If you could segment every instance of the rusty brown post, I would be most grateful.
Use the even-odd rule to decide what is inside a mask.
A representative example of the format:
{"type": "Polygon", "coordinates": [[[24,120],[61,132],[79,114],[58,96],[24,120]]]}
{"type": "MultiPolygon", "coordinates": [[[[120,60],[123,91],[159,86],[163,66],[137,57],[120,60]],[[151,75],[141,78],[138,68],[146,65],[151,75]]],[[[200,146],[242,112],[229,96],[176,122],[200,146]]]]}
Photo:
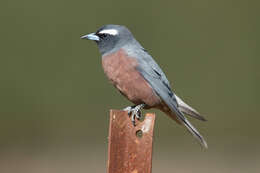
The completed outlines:
{"type": "Polygon", "coordinates": [[[137,120],[136,126],[133,125],[126,111],[110,110],[110,124],[109,129],[108,160],[108,173],[151,173],[152,165],[152,153],[153,131],[155,118],[155,114],[149,113],[145,115],[145,119],[141,122],[137,120]]]}

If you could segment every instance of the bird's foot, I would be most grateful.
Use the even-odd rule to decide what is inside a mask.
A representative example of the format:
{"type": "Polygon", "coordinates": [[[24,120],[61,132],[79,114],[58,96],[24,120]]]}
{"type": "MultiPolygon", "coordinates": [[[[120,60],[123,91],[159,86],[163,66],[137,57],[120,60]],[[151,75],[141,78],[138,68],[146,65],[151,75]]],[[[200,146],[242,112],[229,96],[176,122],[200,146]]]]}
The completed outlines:
{"type": "Polygon", "coordinates": [[[130,117],[132,122],[135,127],[136,125],[135,118],[138,120],[140,120],[142,116],[141,113],[141,109],[145,107],[145,104],[141,104],[139,105],[133,106],[129,106],[122,110],[129,112],[128,113],[129,117],[130,117]]]}

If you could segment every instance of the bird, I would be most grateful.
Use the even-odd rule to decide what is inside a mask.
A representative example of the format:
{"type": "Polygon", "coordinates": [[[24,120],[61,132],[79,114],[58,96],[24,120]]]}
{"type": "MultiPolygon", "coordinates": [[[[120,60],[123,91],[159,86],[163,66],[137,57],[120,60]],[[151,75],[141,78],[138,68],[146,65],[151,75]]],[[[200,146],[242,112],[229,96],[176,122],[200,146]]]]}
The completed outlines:
{"type": "Polygon", "coordinates": [[[208,148],[207,143],[198,131],[188,120],[185,116],[185,114],[202,121],[206,121],[206,119],[197,111],[191,107],[175,94],[164,72],[148,52],[135,38],[128,28],[122,25],[107,24],[101,27],[95,32],[83,36],[80,38],[91,40],[96,42],[102,57],[102,64],[104,72],[109,80],[115,87],[123,95],[135,105],[131,106],[127,106],[124,110],[127,111],[134,126],[135,124],[135,119],[139,120],[141,117],[141,110],[153,108],[158,109],[163,112],[178,123],[186,128],[197,140],[203,148],[208,148]]]}

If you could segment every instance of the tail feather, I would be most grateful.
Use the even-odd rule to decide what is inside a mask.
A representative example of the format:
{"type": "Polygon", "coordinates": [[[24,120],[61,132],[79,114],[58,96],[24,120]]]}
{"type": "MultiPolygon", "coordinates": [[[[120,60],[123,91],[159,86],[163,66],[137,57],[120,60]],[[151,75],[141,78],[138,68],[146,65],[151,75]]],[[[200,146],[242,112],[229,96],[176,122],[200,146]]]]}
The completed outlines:
{"type": "Polygon", "coordinates": [[[193,125],[186,119],[183,123],[184,125],[193,136],[200,142],[201,146],[207,149],[208,147],[207,143],[204,139],[202,135],[197,131],[195,127],[193,127],[193,125]]]}
{"type": "Polygon", "coordinates": [[[189,132],[195,137],[202,147],[206,148],[207,150],[208,146],[207,143],[204,139],[203,137],[198,131],[186,118],[182,119],[177,118],[176,114],[173,112],[169,110],[166,112],[167,111],[163,111],[171,118],[177,122],[178,122],[178,124],[184,125],[189,132]]]}
{"type": "Polygon", "coordinates": [[[202,121],[208,121],[194,109],[188,105],[183,101],[176,95],[175,95],[178,105],[179,110],[183,113],[188,115],[194,118],[198,119],[202,121]]]}

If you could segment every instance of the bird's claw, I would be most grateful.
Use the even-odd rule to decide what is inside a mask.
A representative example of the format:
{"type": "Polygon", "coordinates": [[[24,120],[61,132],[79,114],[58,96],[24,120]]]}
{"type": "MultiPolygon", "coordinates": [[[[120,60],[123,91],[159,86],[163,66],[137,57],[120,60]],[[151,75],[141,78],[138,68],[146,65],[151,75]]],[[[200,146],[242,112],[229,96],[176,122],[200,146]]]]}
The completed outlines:
{"type": "Polygon", "coordinates": [[[141,110],[144,106],[145,108],[145,104],[139,104],[141,105],[133,106],[129,106],[124,109],[124,111],[127,111],[129,116],[130,117],[132,122],[134,126],[136,126],[135,117],[138,121],[139,120],[142,118],[141,110]]]}
{"type": "Polygon", "coordinates": [[[122,110],[127,111],[127,112],[130,117],[132,110],[135,106],[129,106],[125,108],[122,110]]]}

